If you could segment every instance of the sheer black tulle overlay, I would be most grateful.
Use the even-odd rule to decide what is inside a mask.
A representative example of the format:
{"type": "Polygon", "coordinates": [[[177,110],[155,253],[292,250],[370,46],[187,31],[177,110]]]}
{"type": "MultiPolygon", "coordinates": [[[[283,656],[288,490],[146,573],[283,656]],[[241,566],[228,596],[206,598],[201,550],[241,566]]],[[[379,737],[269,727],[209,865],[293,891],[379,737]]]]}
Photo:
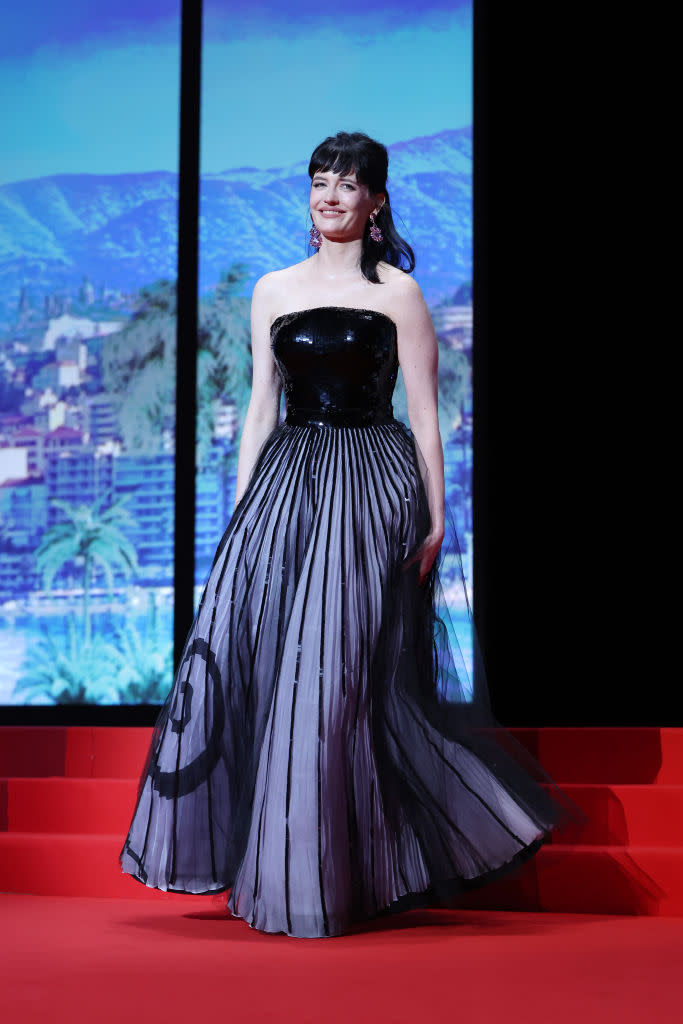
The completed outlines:
{"type": "Polygon", "coordinates": [[[411,429],[393,417],[391,402],[398,367],[395,325],[386,315],[370,310],[324,307],[287,314],[273,323],[272,346],[284,386],[286,417],[268,436],[220,543],[172,689],[161,709],[140,781],[138,801],[121,856],[122,869],[150,887],[189,894],[230,890],[227,905],[256,929],[302,936],[332,936],[388,908],[433,903],[437,895],[487,881],[534,853],[564,817],[581,815],[523,748],[493,720],[476,642],[469,672],[448,615],[453,599],[470,612],[452,516],[438,559],[421,585],[417,562],[404,566],[429,531],[428,474],[411,429]],[[456,567],[457,596],[446,599],[440,573],[446,558],[456,567]]]}

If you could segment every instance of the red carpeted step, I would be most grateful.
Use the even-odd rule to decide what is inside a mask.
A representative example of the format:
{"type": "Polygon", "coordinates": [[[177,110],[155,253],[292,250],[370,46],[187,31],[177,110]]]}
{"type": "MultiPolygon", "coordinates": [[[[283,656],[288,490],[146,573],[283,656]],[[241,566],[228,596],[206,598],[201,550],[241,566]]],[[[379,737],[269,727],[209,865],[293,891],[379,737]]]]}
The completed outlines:
{"type": "Polygon", "coordinates": [[[7,795],[5,829],[14,832],[103,834],[125,834],[129,826],[137,794],[137,782],[132,779],[98,779],[60,778],[36,779],[20,778],[0,781],[0,795],[5,788],[7,795]]]}
{"type": "Polygon", "coordinates": [[[683,848],[571,846],[551,845],[541,849],[536,857],[510,876],[468,893],[462,904],[470,908],[510,910],[543,910],[559,912],[637,914],[671,916],[683,914],[683,848]]]}
{"type": "Polygon", "coordinates": [[[122,835],[105,835],[97,836],[19,833],[0,833],[0,891],[32,893],[40,895],[89,896],[141,898],[182,898],[175,894],[164,894],[146,887],[121,871],[117,858],[124,840],[122,835]]]}
{"type": "Polygon", "coordinates": [[[557,783],[654,784],[683,784],[683,728],[635,727],[551,727],[535,729],[510,729],[511,733],[532,753],[557,783]]]}
{"type": "Polygon", "coordinates": [[[129,778],[138,779],[146,758],[153,730],[147,727],[129,727],[123,728],[107,727],[77,728],[69,727],[65,775],[72,777],[115,778],[129,778]]]}
{"type": "Polygon", "coordinates": [[[565,911],[675,915],[683,914],[683,849],[645,846],[604,847],[552,846],[544,850],[543,871],[538,875],[542,906],[552,906],[559,912],[565,911]]]}
{"type": "MultiPolygon", "coordinates": [[[[620,728],[554,729],[513,729],[515,735],[589,816],[589,822],[581,829],[567,830],[516,874],[466,895],[465,905],[484,908],[606,913],[683,914],[683,729],[620,728]]],[[[0,779],[0,831],[0,867],[0,890],[60,895],[127,896],[169,899],[121,874],[117,858],[135,801],[136,784],[148,750],[152,728],[52,727],[0,727],[0,771],[10,777],[0,779]]]]}
{"type": "Polygon", "coordinates": [[[67,727],[39,727],[1,726],[0,731],[0,776],[35,776],[64,775],[67,738],[68,731],[67,727]]]}
{"type": "MultiPolygon", "coordinates": [[[[561,784],[575,783],[634,784],[683,784],[683,728],[630,727],[517,728],[509,730],[540,762],[555,781],[561,784]]],[[[137,778],[143,766],[152,732],[151,727],[0,727],[0,776],[35,776],[65,775],[70,777],[137,778]]]]}
{"type": "MultiPolygon", "coordinates": [[[[514,875],[470,892],[459,903],[470,908],[509,910],[542,910],[556,912],[643,914],[670,916],[683,914],[683,848],[657,849],[646,847],[574,847],[546,846],[514,875]]],[[[119,896],[139,897],[160,895],[121,873],[117,862],[122,840],[120,836],[44,835],[20,833],[5,833],[0,836],[0,890],[10,892],[26,892],[40,895],[119,896]]]]}
{"type": "Polygon", "coordinates": [[[84,726],[36,727],[0,726],[0,776],[15,777],[61,776],[91,778],[138,778],[144,764],[152,734],[151,727],[96,727],[84,726]]]}
{"type": "MultiPolygon", "coordinates": [[[[19,778],[0,781],[0,831],[101,834],[125,833],[130,822],[137,791],[137,781],[133,779],[19,778]]],[[[596,786],[567,784],[562,788],[588,815],[589,821],[581,828],[571,828],[555,835],[554,841],[561,844],[683,846],[683,786],[596,786]]]]}
{"type": "Polygon", "coordinates": [[[581,844],[615,846],[635,845],[640,846],[683,847],[683,785],[611,785],[563,784],[563,790],[587,815],[589,820],[583,827],[571,826],[554,835],[554,844],[581,844]]]}

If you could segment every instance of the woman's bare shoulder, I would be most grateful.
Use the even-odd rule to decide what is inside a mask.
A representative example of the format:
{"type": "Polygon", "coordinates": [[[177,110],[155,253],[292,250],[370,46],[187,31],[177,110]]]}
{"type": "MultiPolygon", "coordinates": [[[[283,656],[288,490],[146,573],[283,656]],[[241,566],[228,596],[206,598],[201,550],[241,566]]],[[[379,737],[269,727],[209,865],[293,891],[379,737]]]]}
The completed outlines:
{"type": "Polygon", "coordinates": [[[294,267],[288,267],[283,269],[267,272],[258,279],[254,287],[254,294],[264,297],[277,292],[285,287],[288,280],[291,278],[294,267]]]}
{"type": "Polygon", "coordinates": [[[425,305],[423,294],[418,282],[409,274],[388,264],[380,264],[378,268],[380,279],[387,289],[387,297],[391,306],[396,312],[421,310],[425,305]]]}
{"type": "Polygon", "coordinates": [[[305,272],[303,268],[306,261],[288,267],[266,273],[255,282],[252,301],[267,307],[278,308],[291,292],[292,287],[302,278],[305,272]]]}

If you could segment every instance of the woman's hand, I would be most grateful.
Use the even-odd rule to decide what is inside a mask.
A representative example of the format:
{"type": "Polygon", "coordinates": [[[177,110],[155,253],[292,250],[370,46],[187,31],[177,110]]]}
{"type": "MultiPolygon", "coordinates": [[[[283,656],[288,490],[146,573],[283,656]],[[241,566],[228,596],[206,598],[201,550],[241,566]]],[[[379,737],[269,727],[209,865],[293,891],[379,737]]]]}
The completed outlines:
{"type": "Polygon", "coordinates": [[[435,561],[444,538],[444,529],[432,531],[425,537],[423,542],[410,558],[404,561],[403,566],[404,571],[414,562],[419,559],[419,577],[418,582],[421,584],[429,573],[435,561]]]}

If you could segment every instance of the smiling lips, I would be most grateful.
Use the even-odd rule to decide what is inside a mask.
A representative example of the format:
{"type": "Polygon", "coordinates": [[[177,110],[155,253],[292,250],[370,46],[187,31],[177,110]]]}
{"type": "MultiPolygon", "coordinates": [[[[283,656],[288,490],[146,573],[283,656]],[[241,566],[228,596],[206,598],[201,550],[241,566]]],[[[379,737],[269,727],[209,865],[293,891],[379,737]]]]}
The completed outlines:
{"type": "Polygon", "coordinates": [[[337,210],[332,210],[325,209],[319,211],[322,216],[327,217],[332,217],[341,215],[345,211],[337,210]]]}

